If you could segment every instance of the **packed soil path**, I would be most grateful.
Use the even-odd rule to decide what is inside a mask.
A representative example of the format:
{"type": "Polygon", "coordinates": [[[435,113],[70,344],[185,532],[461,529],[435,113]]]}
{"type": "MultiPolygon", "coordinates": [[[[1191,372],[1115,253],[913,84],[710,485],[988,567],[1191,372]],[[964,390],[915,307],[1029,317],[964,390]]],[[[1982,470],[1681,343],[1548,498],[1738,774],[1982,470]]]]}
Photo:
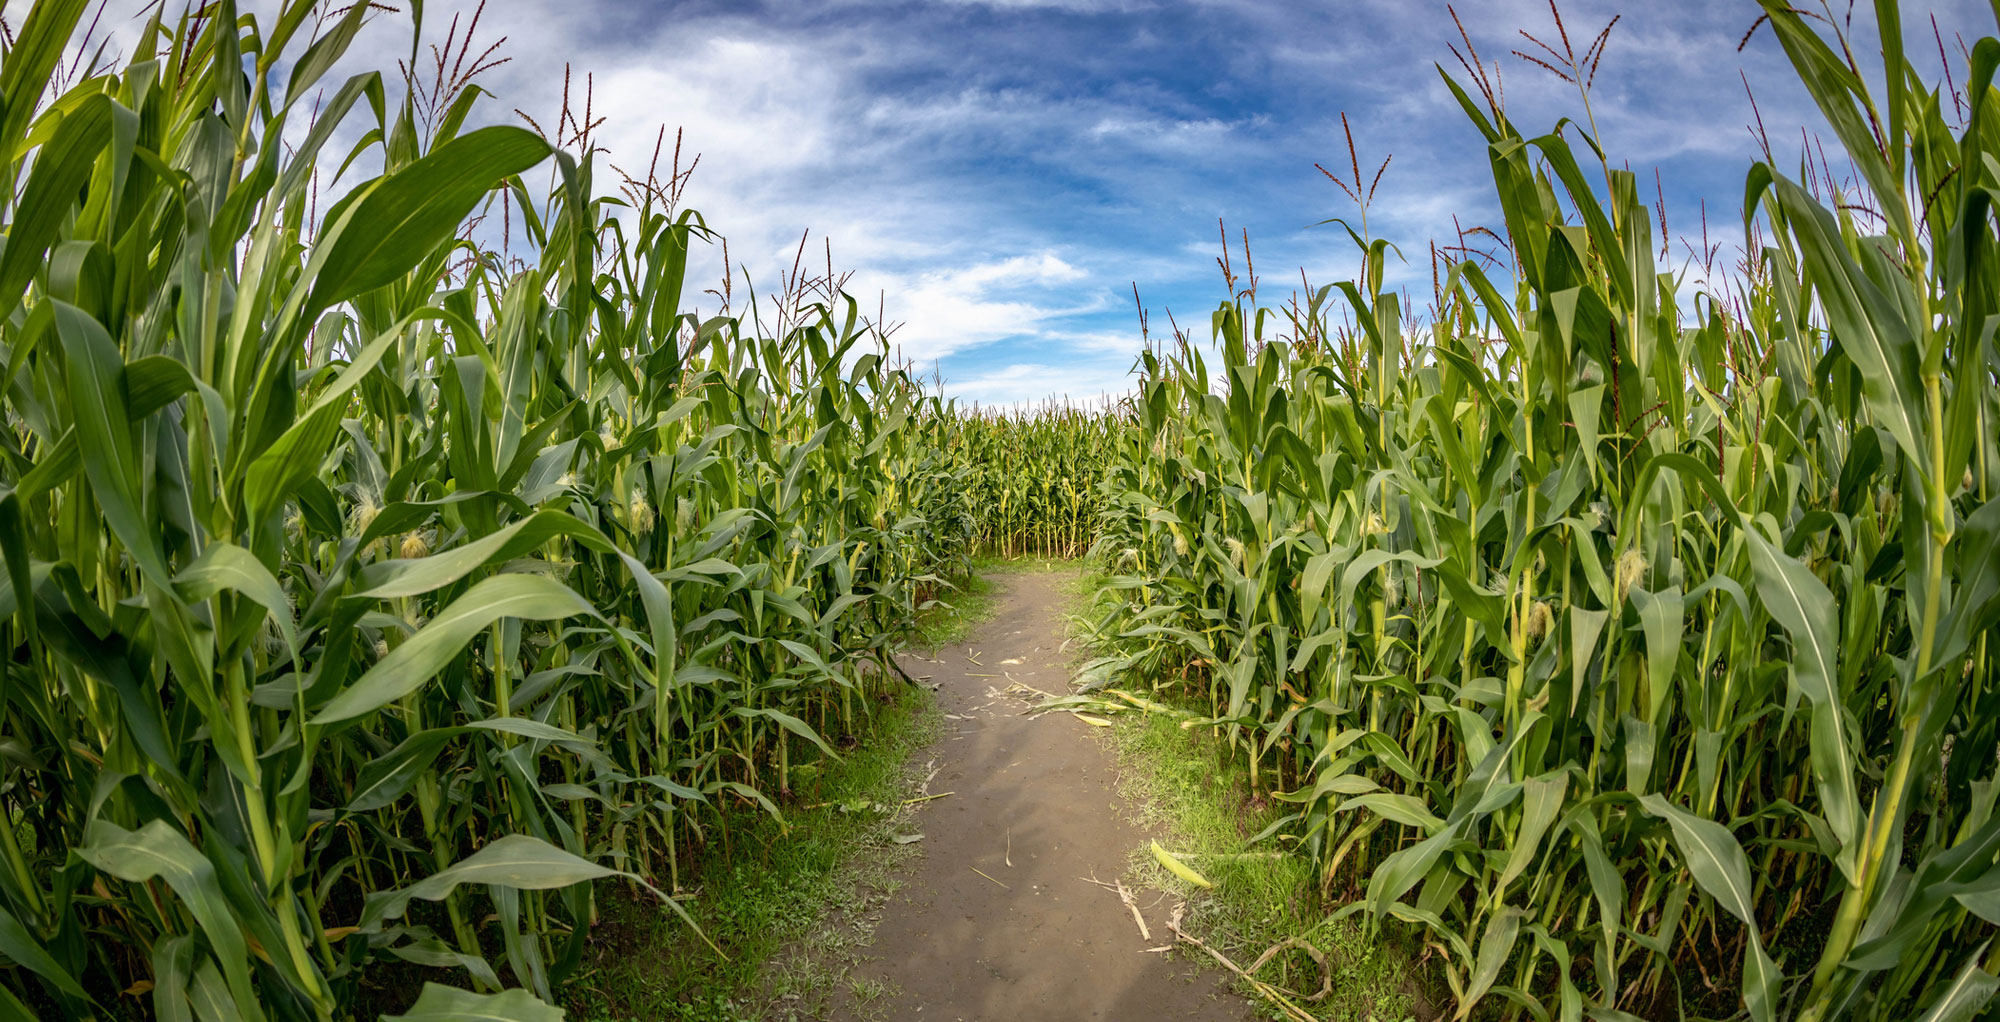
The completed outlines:
{"type": "Polygon", "coordinates": [[[1199,970],[1175,952],[1157,950],[1175,940],[1165,924],[1178,899],[1149,889],[1131,892],[1151,931],[1146,939],[1120,895],[1085,878],[1115,883],[1126,871],[1130,851],[1146,841],[1114,787],[1114,761],[1088,725],[1065,713],[1029,716],[1024,710],[1043,693],[1067,693],[1074,657],[1064,646],[1063,612],[1069,573],[1025,572],[997,576],[997,609],[963,645],[944,648],[933,658],[905,658],[905,671],[935,687],[947,726],[936,745],[916,758],[931,773],[928,791],[951,794],[927,803],[913,822],[925,834],[924,853],[901,891],[886,904],[869,959],[857,968],[855,978],[885,981],[890,992],[872,1003],[850,1005],[857,1017],[975,1022],[1027,1019],[1127,1020],[1194,1019],[1239,1022],[1249,1016],[1246,1002],[1228,992],[1217,969],[1199,970]]]}

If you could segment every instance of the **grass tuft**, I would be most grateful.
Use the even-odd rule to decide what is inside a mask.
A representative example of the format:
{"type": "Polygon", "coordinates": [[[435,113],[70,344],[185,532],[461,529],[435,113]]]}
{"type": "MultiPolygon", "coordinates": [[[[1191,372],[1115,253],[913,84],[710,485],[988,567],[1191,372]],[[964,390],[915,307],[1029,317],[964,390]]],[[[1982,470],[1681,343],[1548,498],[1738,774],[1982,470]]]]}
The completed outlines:
{"type": "MultiPolygon", "coordinates": [[[[1332,991],[1310,1007],[1326,1022],[1394,1022],[1431,1017],[1421,987],[1412,979],[1408,953],[1380,933],[1370,937],[1354,919],[1332,919],[1318,895],[1312,862],[1296,855],[1268,856],[1276,844],[1248,848],[1245,843],[1281,814],[1279,806],[1250,798],[1246,771],[1230,762],[1223,744],[1207,736],[1182,730],[1172,717],[1128,713],[1104,730],[1118,757],[1121,791],[1132,801],[1134,822],[1159,836],[1163,845],[1215,885],[1188,901],[1184,926],[1246,969],[1267,948],[1292,940],[1310,943],[1326,955],[1332,975],[1332,991]]],[[[1321,968],[1302,950],[1278,954],[1257,978],[1308,997],[1322,988],[1321,968]]],[[[1127,883],[1169,890],[1182,888],[1145,847],[1134,847],[1129,857],[1127,883]]],[[[1204,954],[1187,949],[1195,960],[1213,964],[1204,954]]],[[[1239,992],[1254,999],[1254,992],[1238,981],[1239,992]]]]}
{"type": "MultiPolygon", "coordinates": [[[[1325,1022],[1400,1022],[1436,1017],[1406,949],[1352,919],[1331,919],[1310,860],[1278,852],[1278,844],[1249,847],[1248,842],[1283,814],[1284,804],[1252,796],[1247,771],[1224,743],[1204,731],[1181,729],[1178,718],[1146,713],[1119,714],[1101,734],[1116,753],[1120,792],[1130,801],[1133,821],[1215,885],[1189,898],[1183,926],[1246,969],[1269,948],[1291,941],[1311,944],[1327,957],[1331,991],[1308,1005],[1325,1022]]],[[[1258,974],[1259,979],[1299,993],[1298,1003],[1319,992],[1325,980],[1319,964],[1303,950],[1278,953],[1258,974]]],[[[1131,849],[1126,874],[1127,886],[1185,890],[1144,845],[1131,849]]],[[[1089,618],[1103,592],[1104,575],[1085,569],[1068,588],[1074,618],[1089,618]]],[[[1235,988],[1274,1018],[1282,1018],[1239,979],[1235,988]]],[[[1190,947],[1182,949],[1191,959],[1219,969],[1211,959],[1190,947]]]]}

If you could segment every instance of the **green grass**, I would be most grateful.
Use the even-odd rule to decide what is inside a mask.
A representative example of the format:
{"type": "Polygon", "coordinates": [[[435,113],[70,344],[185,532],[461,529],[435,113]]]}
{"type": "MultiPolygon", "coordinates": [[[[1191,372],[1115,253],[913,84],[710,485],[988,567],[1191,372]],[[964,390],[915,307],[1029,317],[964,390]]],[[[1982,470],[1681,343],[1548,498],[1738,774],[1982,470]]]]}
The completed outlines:
{"type": "Polygon", "coordinates": [[[1040,554],[1028,555],[1002,556],[987,554],[974,559],[975,570],[983,574],[1078,572],[1084,571],[1088,562],[1083,558],[1067,558],[1040,554]]]}
{"type": "Polygon", "coordinates": [[[955,579],[933,596],[931,605],[919,612],[906,637],[906,647],[932,657],[940,647],[963,641],[973,625],[990,614],[995,596],[995,587],[987,575],[999,562],[975,559],[971,574],[963,578],[955,579]]]}
{"type": "MultiPolygon", "coordinates": [[[[865,1013],[891,991],[881,983],[850,975],[879,920],[879,910],[901,887],[899,876],[921,850],[921,843],[897,844],[893,837],[908,831],[906,800],[922,776],[911,756],[935,738],[941,721],[927,688],[912,685],[875,709],[843,743],[842,759],[795,764],[791,800],[783,806],[788,830],[764,813],[738,813],[726,838],[714,832],[686,874],[688,912],[728,957],[720,958],[676,918],[612,882],[600,887],[600,917],[586,969],[571,986],[571,1016],[583,1022],[638,1019],[702,1022],[823,1017],[842,988],[853,1011],[865,1013]]],[[[995,588],[984,572],[1007,569],[1003,562],[980,562],[974,575],[957,580],[912,624],[907,648],[928,652],[961,640],[993,608],[995,588]]]]}
{"type": "MultiPolygon", "coordinates": [[[[1245,969],[1268,948],[1291,939],[1309,943],[1325,954],[1332,974],[1332,992],[1306,1007],[1328,1022],[1394,1022],[1429,1017],[1421,987],[1414,981],[1407,951],[1353,919],[1329,920],[1333,908],[1318,896],[1319,883],[1312,863],[1300,855],[1231,857],[1279,850],[1273,842],[1250,849],[1246,843],[1290,807],[1252,797],[1240,757],[1230,757],[1226,746],[1202,730],[1182,730],[1176,718],[1144,713],[1117,714],[1112,728],[1103,729],[1118,758],[1120,790],[1131,803],[1135,821],[1216,886],[1188,900],[1183,926],[1245,969]]],[[[1308,997],[1322,987],[1321,967],[1304,951],[1289,951],[1274,957],[1257,978],[1308,997]]],[[[1164,890],[1187,889],[1161,866],[1145,846],[1132,849],[1126,883],[1164,890]]],[[[1103,577],[1085,570],[1071,588],[1072,606],[1085,615],[1103,577]]],[[[1183,951],[1206,966],[1221,967],[1194,948],[1183,951]]],[[[1256,993],[1239,980],[1238,991],[1256,1002],[1256,993]]]]}
{"type": "MultiPolygon", "coordinates": [[[[1133,801],[1138,823],[1161,836],[1162,843],[1216,886],[1188,902],[1186,928],[1246,968],[1267,948],[1295,938],[1312,944],[1327,956],[1333,979],[1332,993],[1310,1007],[1328,1022],[1398,1022],[1418,1016],[1419,991],[1410,981],[1407,954],[1380,934],[1370,937],[1354,919],[1332,920],[1317,894],[1318,881],[1311,862],[1299,856],[1226,858],[1246,851],[1246,842],[1280,814],[1281,805],[1249,798],[1243,769],[1231,767],[1221,745],[1205,735],[1181,730],[1174,719],[1148,714],[1125,715],[1107,731],[1120,759],[1122,789],[1133,801]]],[[[1257,978],[1307,996],[1321,989],[1321,969],[1305,952],[1280,953],[1257,978]]],[[[1170,891],[1178,884],[1144,847],[1132,850],[1127,880],[1170,891]]],[[[1199,961],[1212,961],[1190,948],[1199,961]]],[[[1243,994],[1255,993],[1239,982],[1243,994]]]]}

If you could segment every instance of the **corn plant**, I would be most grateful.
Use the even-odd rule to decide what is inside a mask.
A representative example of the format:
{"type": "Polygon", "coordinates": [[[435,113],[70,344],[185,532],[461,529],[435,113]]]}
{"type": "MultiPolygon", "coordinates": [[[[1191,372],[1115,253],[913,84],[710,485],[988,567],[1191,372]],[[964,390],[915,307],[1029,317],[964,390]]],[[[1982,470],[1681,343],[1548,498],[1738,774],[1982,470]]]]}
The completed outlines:
{"type": "Polygon", "coordinates": [[[597,881],[621,881],[674,913],[680,851],[717,836],[742,810],[781,814],[793,756],[831,756],[884,686],[902,683],[889,655],[912,620],[966,564],[976,524],[961,483],[956,413],[885,359],[886,340],[829,277],[783,297],[775,324],[689,312],[683,289],[689,250],[711,234],[655,173],[609,198],[596,187],[590,117],[565,110],[555,132],[473,124],[481,61],[455,23],[431,82],[373,72],[323,83],[377,10],[292,0],[264,23],[224,1],[146,15],[130,60],[117,67],[64,65],[85,0],[37,0],[0,63],[4,246],[0,253],[0,346],[7,372],[0,446],[0,602],[7,656],[0,692],[0,1013],[7,1017],[328,1018],[347,1015],[384,961],[432,969],[405,1018],[557,1018],[547,1002],[582,959],[597,881]]]}
{"type": "MultiPolygon", "coordinates": [[[[1315,860],[1340,912],[1405,931],[1441,963],[1455,1017],[1672,1018],[1686,1012],[1811,1019],[1973,1018],[1999,988],[2000,820],[1995,817],[2000,606],[2000,362],[1993,190],[2000,185],[2000,41],[1971,48],[1963,103],[1917,77],[1904,54],[1898,5],[1883,0],[1879,95],[1838,28],[1771,1],[1763,13],[1858,173],[1846,183],[1810,163],[1790,177],[1768,158],[1748,172],[1743,271],[1695,283],[1667,262],[1637,183],[1577,121],[1532,139],[1519,133],[1476,55],[1445,80],[1484,139],[1504,223],[1504,251],[1447,264],[1425,319],[1382,282],[1393,249],[1353,226],[1363,273],[1273,315],[1237,294],[1214,314],[1220,372],[1190,343],[1146,354],[1133,432],[1119,439],[1099,546],[1118,596],[1101,625],[1121,646],[1111,668],[1143,672],[1198,701],[1259,786],[1295,808],[1264,836],[1315,860]]],[[[1551,46],[1538,60],[1578,87],[1586,124],[1599,39],[1583,53],[1551,46]]]]}
{"type": "Polygon", "coordinates": [[[1051,402],[1040,407],[1009,412],[985,412],[975,409],[957,416],[955,455],[966,470],[966,497],[979,524],[981,544],[1003,558],[1038,553],[1064,557],[1079,556],[1092,544],[1103,508],[1097,484],[1110,460],[1113,443],[1131,424],[1124,409],[1110,405],[1099,409],[1051,402]]]}

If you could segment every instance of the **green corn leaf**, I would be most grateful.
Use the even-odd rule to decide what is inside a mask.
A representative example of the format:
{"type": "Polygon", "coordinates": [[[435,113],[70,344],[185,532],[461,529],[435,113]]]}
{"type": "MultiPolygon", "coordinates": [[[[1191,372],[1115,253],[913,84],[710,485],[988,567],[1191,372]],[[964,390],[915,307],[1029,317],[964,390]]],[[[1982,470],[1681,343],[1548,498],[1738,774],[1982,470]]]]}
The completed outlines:
{"type": "Polygon", "coordinates": [[[154,986],[151,998],[156,1018],[163,1022],[194,1022],[195,1017],[189,994],[195,951],[195,940],[192,935],[181,934],[165,938],[154,945],[152,956],[154,986]]]}
{"type": "Polygon", "coordinates": [[[94,1004],[93,998],[79,985],[74,976],[49,953],[41,941],[28,931],[15,916],[4,908],[0,908],[0,952],[14,963],[31,971],[62,993],[79,1001],[94,1004]]]}
{"type": "Polygon", "coordinates": [[[1337,813],[1353,809],[1362,809],[1397,823],[1422,829],[1427,835],[1437,833],[1444,825],[1445,821],[1434,814],[1420,801],[1408,795],[1377,791],[1346,798],[1331,811],[1337,813]]]}
{"type": "Polygon", "coordinates": [[[182,600],[198,603],[224,591],[236,592],[261,606],[276,625],[295,664],[300,661],[300,649],[291,604],[277,579],[266,566],[247,550],[230,543],[216,543],[207,548],[198,558],[174,578],[182,600]]]}
{"type": "Polygon", "coordinates": [[[357,598],[390,599],[420,595],[457,582],[475,570],[517,558],[558,537],[572,540],[588,549],[609,553],[614,549],[601,533],[568,513],[550,510],[538,512],[472,543],[421,558],[388,560],[364,567],[357,580],[362,589],[354,594],[357,598]]]}
{"type": "Polygon", "coordinates": [[[524,835],[504,835],[462,861],[408,887],[371,896],[363,912],[361,928],[370,932],[386,921],[400,918],[413,898],[439,902],[461,884],[484,884],[523,890],[553,889],[622,874],[578,857],[537,838],[524,835]]]}
{"type": "Polygon", "coordinates": [[[105,522],[148,577],[162,588],[170,584],[172,574],[160,549],[158,532],[142,519],[144,503],[139,477],[139,458],[124,397],[123,364],[112,338],[98,321],[73,306],[54,300],[56,326],[68,365],[68,390],[80,447],[92,453],[81,462],[105,522]]]}
{"type": "Polygon", "coordinates": [[[47,88],[52,74],[64,56],[65,48],[89,4],[87,0],[36,0],[14,34],[4,67],[0,67],[0,94],[8,99],[0,118],[0,145],[8,163],[15,163],[23,154],[23,140],[35,112],[36,102],[47,88]]]}
{"type": "Polygon", "coordinates": [[[201,1022],[225,1022],[238,1016],[226,982],[211,960],[197,961],[188,990],[188,1001],[194,1015],[201,1022]]]}
{"type": "MultiPolygon", "coordinates": [[[[1887,197],[1889,224],[1908,243],[1915,244],[1908,203],[1900,201],[1899,179],[1882,152],[1880,137],[1871,125],[1875,115],[1855,101],[1867,90],[1851,65],[1824,42],[1792,8],[1777,0],[1759,0],[1801,81],[1840,140],[1845,151],[1875,195],[1887,197]]],[[[1883,52],[1896,53],[1901,43],[1896,39],[1883,52]]],[[[1902,85],[1899,74],[1891,87],[1898,90],[1902,85]]]]}
{"type": "Polygon", "coordinates": [[[1861,387],[1873,416],[1896,440],[1913,468],[1923,476],[1927,446],[1920,441],[1927,434],[1918,410],[1919,357],[1911,327],[1890,297],[1861,270],[1845,247],[1832,215],[1797,185],[1780,175],[1772,175],[1772,196],[1796,234],[1805,266],[1818,286],[1818,293],[1841,351],[1860,369],[1861,387]]]}
{"type": "Polygon", "coordinates": [[[122,384],[129,416],[136,422],[171,403],[185,393],[195,390],[195,382],[183,363],[162,355],[149,355],[128,363],[124,369],[122,384]]]}
{"type": "Polygon", "coordinates": [[[547,1004],[528,991],[512,989],[490,994],[481,994],[426,981],[416,1002],[401,1015],[382,1015],[383,1022],[561,1022],[565,1017],[565,1010],[547,1004]]]}
{"type": "Polygon", "coordinates": [[[1957,574],[1958,590],[1941,627],[1937,661],[1946,664],[1960,660],[1972,643],[1974,635],[1991,626],[2000,612],[2000,497],[1988,501],[1967,517],[1954,536],[1946,556],[1957,574]]]}
{"type": "Polygon", "coordinates": [[[1740,845],[1727,828],[1716,822],[1699,818],[1671,804],[1661,795],[1642,796],[1639,801],[1649,814],[1670,824],[1676,840],[1697,883],[1731,915],[1751,926],[1756,925],[1748,866],[1740,845]]]}
{"type": "Polygon", "coordinates": [[[343,412],[348,406],[351,393],[386,356],[405,331],[420,321],[438,317],[430,310],[418,310],[372,340],[329,383],[310,406],[266,449],[256,454],[243,471],[245,502],[253,516],[261,517],[290,497],[300,484],[312,476],[320,455],[335,442],[343,412]]]}
{"type": "Polygon", "coordinates": [[[1811,763],[1822,801],[1822,811],[1843,850],[1837,861],[1850,882],[1855,882],[1856,840],[1861,823],[1859,797],[1854,788],[1855,762],[1848,744],[1843,705],[1837,694],[1838,676],[1835,660],[1838,652],[1837,617],[1831,592],[1803,565],[1779,551],[1752,528],[1742,532],[1749,546],[1761,601],[1792,638],[1794,653],[1788,673],[1793,684],[1812,704],[1811,763]]]}
{"type": "MultiPolygon", "coordinates": [[[[288,107],[303,98],[317,81],[334,65],[349,48],[362,25],[366,12],[348,8],[329,29],[321,29],[316,32],[317,37],[291,69],[285,92],[288,107]]],[[[346,106],[339,95],[320,112],[312,134],[319,135],[319,124],[330,121],[337,124],[346,106]]],[[[310,165],[322,139],[308,141],[293,158],[301,164],[310,165]]],[[[282,39],[275,36],[266,46],[274,53],[282,47],[282,39]]],[[[299,11],[308,10],[300,4],[299,11]]]]}
{"type": "Polygon", "coordinates": [[[1918,1022],[1969,1022],[1978,1017],[2000,989],[2000,978],[1986,971],[1981,965],[1991,940],[1979,945],[1966,960],[1950,983],[1940,990],[1918,1022]]]}
{"type": "Polygon", "coordinates": [[[1470,1012],[1493,986],[1505,964],[1512,958],[1525,913],[1519,908],[1507,906],[1491,915],[1480,941],[1477,956],[1468,979],[1465,992],[1459,999],[1461,1017],[1470,1012]]]}
{"type": "Polygon", "coordinates": [[[0,986],[0,1018],[10,1022],[39,1022],[38,1015],[25,1004],[9,989],[0,986]]]}
{"type": "Polygon", "coordinates": [[[1765,951],[1757,922],[1747,859],[1735,836],[1722,824],[1694,816],[1654,793],[1639,798],[1646,812],[1669,823],[1686,866],[1699,887],[1746,927],[1749,935],[1744,958],[1744,997],[1754,1019],[1767,1022],[1774,1018],[1781,975],[1765,951]]]}
{"type": "Polygon", "coordinates": [[[227,983],[231,1011],[249,1019],[263,1019],[248,968],[248,953],[244,935],[215,875],[214,866],[178,831],[159,819],[131,832],[109,821],[100,819],[92,821],[86,842],[75,851],[94,868],[121,880],[140,883],[158,879],[165,881],[192,914],[220,964],[227,983]]]}
{"type": "Polygon", "coordinates": [[[1473,957],[1471,949],[1463,937],[1441,916],[1434,912],[1400,902],[1389,905],[1386,915],[1400,920],[1424,924],[1430,932],[1444,939],[1451,949],[1463,960],[1470,961],[1473,957]]]}
{"type": "Polygon", "coordinates": [[[504,986],[494,972],[491,965],[482,957],[461,952],[436,939],[420,939],[393,945],[388,950],[399,959],[432,968],[463,968],[477,981],[497,990],[504,986]]]}
{"type": "Polygon", "coordinates": [[[1647,655],[1648,685],[1652,693],[1652,703],[1647,708],[1647,722],[1657,721],[1666,700],[1675,690],[1674,679],[1677,662],[1682,650],[1685,611],[1682,593],[1676,587],[1653,593],[1635,586],[1630,595],[1642,625],[1647,655]]]}
{"type": "MultiPolygon", "coordinates": [[[[1601,948],[1608,953],[1614,946],[1623,916],[1626,894],[1625,882],[1611,862],[1600,830],[1587,805],[1580,804],[1566,813],[1565,828],[1575,840],[1583,855],[1589,887],[1598,911],[1598,927],[1602,937],[1601,948]]],[[[1609,975],[1609,966],[1600,966],[1600,981],[1609,975]]]]}
{"type": "Polygon", "coordinates": [[[316,254],[311,296],[305,305],[309,311],[319,310],[390,283],[406,274],[420,259],[450,237],[483,196],[506,179],[523,172],[549,157],[549,146],[533,132],[509,126],[493,126],[455,138],[371,188],[350,205],[339,223],[329,229],[323,255],[316,254]]]}
{"type": "Polygon", "coordinates": [[[820,735],[802,720],[778,710],[766,707],[756,707],[738,706],[733,709],[737,716],[755,719],[767,719],[814,745],[830,758],[836,760],[840,759],[839,755],[820,735]]]}
{"type": "Polygon", "coordinates": [[[1946,902],[1955,900],[1968,911],[1984,919],[2000,918],[2000,871],[1991,867],[2000,853],[2000,818],[1992,818],[1956,843],[1929,856],[1919,864],[1893,926],[1884,935],[1860,942],[1844,964],[1851,969],[1873,971],[1895,967],[1946,902]]]}
{"type": "Polygon", "coordinates": [[[482,581],[471,588],[329,702],[313,717],[312,723],[323,726],[368,714],[420,688],[456,657],[478,632],[504,617],[547,620],[579,616],[597,616],[597,611],[567,586],[540,575],[501,575],[482,581]]]}
{"type": "MultiPolygon", "coordinates": [[[[57,237],[63,220],[73,210],[81,184],[89,179],[90,169],[110,142],[113,125],[114,105],[109,97],[99,95],[64,114],[52,138],[40,149],[21,199],[18,216],[9,226],[5,248],[0,248],[0,317],[11,315],[19,305],[25,290],[57,237]]],[[[18,48],[10,54],[7,69],[13,71],[18,48]]],[[[11,121],[15,106],[10,104],[3,119],[11,121]]],[[[62,4],[46,6],[71,6],[74,0],[62,4]]]]}
{"type": "Polygon", "coordinates": [[[1377,865],[1369,880],[1367,899],[1373,911],[1379,914],[1390,911],[1389,906],[1400,903],[1400,899],[1428,873],[1457,837],[1455,827],[1447,826],[1421,841],[1393,852],[1377,865]]]}
{"type": "Polygon", "coordinates": [[[1507,861],[1496,884],[1496,889],[1504,892],[1509,884],[1524,872],[1536,856],[1543,838],[1561,811],[1569,780],[1567,773],[1553,772],[1523,782],[1524,808],[1519,826],[1514,836],[1507,861]]]}
{"type": "Polygon", "coordinates": [[[589,754],[596,751],[595,745],[575,733],[540,721],[514,717],[492,718],[467,725],[433,728],[409,736],[390,751],[367,762],[360,770],[346,808],[351,813],[367,812],[393,804],[427,771],[435,758],[451,739],[480,731],[505,733],[560,745],[573,751],[589,754]]]}

